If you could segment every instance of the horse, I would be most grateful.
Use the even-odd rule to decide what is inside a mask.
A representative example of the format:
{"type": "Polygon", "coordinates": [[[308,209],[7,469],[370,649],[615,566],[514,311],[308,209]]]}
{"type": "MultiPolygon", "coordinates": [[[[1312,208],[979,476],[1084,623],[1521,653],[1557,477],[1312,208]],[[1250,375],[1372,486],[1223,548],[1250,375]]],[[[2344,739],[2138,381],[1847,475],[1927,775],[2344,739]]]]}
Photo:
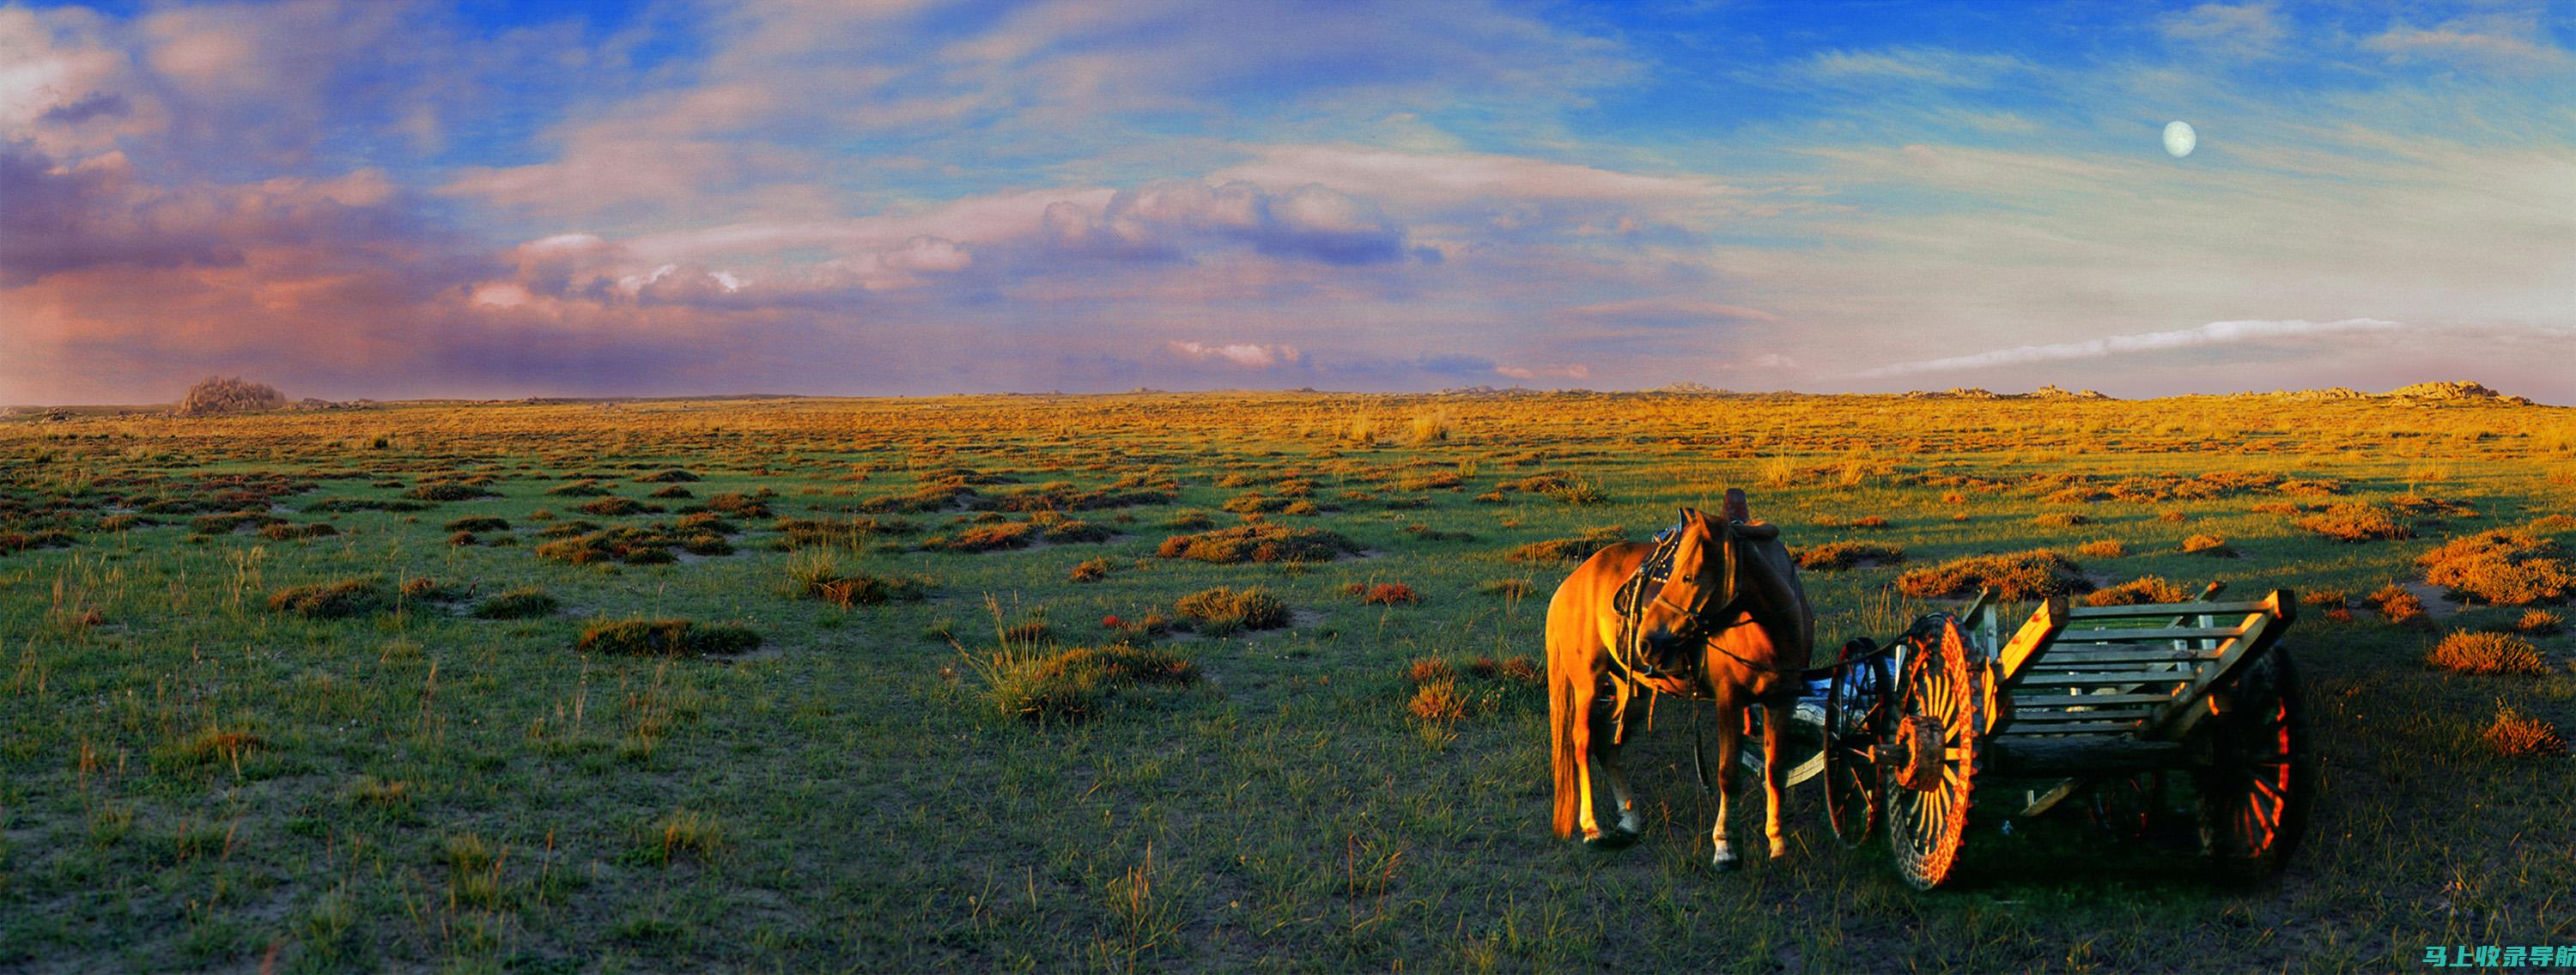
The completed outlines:
{"type": "Polygon", "coordinates": [[[1691,508],[1652,544],[1618,542],[1593,554],[1558,587],[1549,604],[1546,631],[1554,793],[1553,830],[1564,839],[1579,825],[1586,843],[1606,847],[1633,841],[1641,825],[1635,802],[1617,757],[1629,720],[1629,703],[1637,688],[1714,700],[1717,713],[1719,811],[1712,831],[1714,868],[1725,872],[1740,866],[1727,838],[1728,794],[1733,792],[1747,706],[1765,706],[1763,769],[1770,857],[1787,854],[1782,819],[1782,743],[1814,641],[1813,614],[1776,526],[1753,522],[1742,490],[1728,490],[1719,521],[1691,508]],[[1617,801],[1619,820],[1614,833],[1604,834],[1596,818],[1590,773],[1596,757],[1617,801]]]}

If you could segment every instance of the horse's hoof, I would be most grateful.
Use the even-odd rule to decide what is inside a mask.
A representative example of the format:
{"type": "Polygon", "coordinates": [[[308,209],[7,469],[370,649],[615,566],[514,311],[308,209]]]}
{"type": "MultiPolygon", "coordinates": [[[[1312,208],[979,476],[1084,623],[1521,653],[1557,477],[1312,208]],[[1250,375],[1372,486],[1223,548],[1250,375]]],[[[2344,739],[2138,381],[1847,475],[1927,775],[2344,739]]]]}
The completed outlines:
{"type": "Polygon", "coordinates": [[[1583,842],[1592,849],[1605,851],[1625,848],[1636,843],[1639,834],[1619,829],[1614,829],[1587,836],[1583,842]]]}
{"type": "Polygon", "coordinates": [[[1711,865],[1713,870],[1720,873],[1731,873],[1741,870],[1741,861],[1737,858],[1730,857],[1726,858],[1714,859],[1711,865]]]}

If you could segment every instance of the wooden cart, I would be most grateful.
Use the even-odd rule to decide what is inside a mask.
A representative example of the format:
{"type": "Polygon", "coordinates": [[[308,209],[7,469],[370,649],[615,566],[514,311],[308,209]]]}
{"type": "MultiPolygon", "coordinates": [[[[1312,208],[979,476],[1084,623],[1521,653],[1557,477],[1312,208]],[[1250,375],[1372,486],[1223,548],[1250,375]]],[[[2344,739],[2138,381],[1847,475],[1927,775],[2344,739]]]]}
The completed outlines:
{"type": "Polygon", "coordinates": [[[1884,821],[1899,871],[1917,889],[1930,889],[1951,876],[1960,856],[1971,804],[2010,795],[2007,812],[2032,817],[2072,797],[2187,772],[2197,795],[2203,853],[2215,868],[2235,876],[2262,876],[2281,867],[2300,839],[2315,782],[2296,678],[2280,638],[2294,618],[2294,597],[2281,589],[2258,601],[2218,602],[2215,584],[2192,603],[2072,608],[2063,596],[2049,599],[2007,635],[1991,596],[1982,594],[1961,612],[1928,614],[1886,647],[1863,638],[1848,644],[1828,675],[1820,727],[1830,826],[1841,841],[1857,847],[1884,821]]]}

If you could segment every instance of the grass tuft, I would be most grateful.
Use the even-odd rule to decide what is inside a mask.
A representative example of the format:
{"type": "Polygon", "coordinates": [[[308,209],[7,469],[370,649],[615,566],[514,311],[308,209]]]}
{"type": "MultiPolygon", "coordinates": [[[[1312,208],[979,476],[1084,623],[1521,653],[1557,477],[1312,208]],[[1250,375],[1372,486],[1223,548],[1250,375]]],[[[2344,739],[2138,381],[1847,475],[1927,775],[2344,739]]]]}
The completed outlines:
{"type": "Polygon", "coordinates": [[[745,627],[726,625],[703,625],[684,619],[645,620],[600,621],[587,627],[579,638],[575,648],[580,652],[633,656],[658,656],[678,654],[709,655],[728,655],[756,649],[763,640],[758,633],[745,627]]]}
{"type": "Polygon", "coordinates": [[[989,700],[1004,715],[1035,721],[1080,721],[1100,716],[1111,708],[1152,689],[1188,686],[1201,678],[1194,662],[1165,650],[1120,644],[1104,647],[1079,647],[1025,658],[1007,654],[985,663],[989,700]]]}
{"type": "Polygon", "coordinates": [[[1288,606],[1259,586],[1239,590],[1219,587],[1205,590],[1183,597],[1176,602],[1175,609],[1181,616],[1191,620],[1199,631],[1213,635],[1223,635],[1239,630],[1273,629],[1287,625],[1289,619],[1288,606]]]}
{"type": "Polygon", "coordinates": [[[310,618],[325,619],[353,617],[391,609],[392,597],[384,582],[379,578],[363,577],[288,587],[271,593],[267,604],[270,611],[292,613],[310,618]]]}
{"type": "Polygon", "coordinates": [[[1969,556],[1903,574],[1896,582],[1901,593],[1917,598],[1954,598],[1972,595],[1980,588],[1993,588],[1998,598],[2010,601],[2026,601],[2056,595],[2091,591],[2093,584],[2080,574],[2078,564],[2052,549],[2035,549],[2016,553],[1969,556]]]}
{"type": "Polygon", "coordinates": [[[2548,669],[2533,644],[2523,638],[2507,634],[2467,631],[2456,631],[2445,636],[2426,657],[2426,662],[2436,669],[2463,674],[2488,675],[2545,675],[2548,669]]]}

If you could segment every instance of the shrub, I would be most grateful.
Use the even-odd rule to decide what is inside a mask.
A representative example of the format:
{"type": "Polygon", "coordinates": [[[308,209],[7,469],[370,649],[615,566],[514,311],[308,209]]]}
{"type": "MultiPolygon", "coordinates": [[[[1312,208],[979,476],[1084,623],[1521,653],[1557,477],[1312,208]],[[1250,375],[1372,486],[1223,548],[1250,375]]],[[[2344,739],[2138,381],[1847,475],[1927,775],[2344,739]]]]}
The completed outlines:
{"type": "Polygon", "coordinates": [[[1078,582],[1094,582],[1106,578],[1113,566],[1110,560],[1104,557],[1096,557],[1084,561],[1074,566],[1069,574],[1069,581],[1078,582]]]}
{"type": "Polygon", "coordinates": [[[952,537],[934,537],[923,542],[924,549],[971,553],[1026,547],[1036,534],[1036,526],[1026,522],[1001,522],[972,527],[952,537]]]}
{"type": "Polygon", "coordinates": [[[2399,584],[2391,582],[2366,597],[2366,602],[2379,612],[2392,624],[2417,628],[2430,628],[2431,621],[2420,598],[2399,584]]]}
{"type": "Polygon", "coordinates": [[[343,618],[378,612],[390,608],[391,597],[382,580],[370,577],[345,579],[284,588],[273,592],[268,601],[268,609],[277,612],[289,612],[310,618],[343,618]]]}
{"type": "Polygon", "coordinates": [[[702,479],[697,475],[685,470],[673,468],[637,476],[634,480],[647,483],[665,483],[694,482],[702,479]]]}
{"type": "Polygon", "coordinates": [[[2193,594],[2157,576],[2149,575],[2109,588],[2090,593],[2083,601],[2086,606],[2123,606],[2165,603],[2187,602],[2193,594]]]}
{"type": "Polygon", "coordinates": [[[685,487],[675,484],[663,486],[651,492],[646,496],[657,499],[687,499],[696,497],[694,492],[685,487]]]}
{"type": "Polygon", "coordinates": [[[503,518],[484,516],[472,516],[455,519],[445,524],[444,529],[453,532],[480,532],[508,530],[509,525],[503,518]]]}
{"type": "Polygon", "coordinates": [[[1997,597],[2004,600],[2029,600],[2057,594],[2086,592],[2094,588],[2072,560],[2051,549],[2037,549],[2016,553],[1969,556],[1903,574],[1897,581],[1900,591],[1917,598],[1943,598],[1973,595],[1980,587],[1993,588],[1997,597]]]}
{"type": "Polygon", "coordinates": [[[1420,596],[1407,585],[1396,583],[1380,583],[1369,587],[1361,596],[1361,600],[1364,604],[1375,605],[1412,605],[1420,602],[1420,596]]]}
{"type": "Polygon", "coordinates": [[[2427,663],[2436,669],[2465,674],[2543,675],[2549,672],[2536,648],[2527,640],[2508,634],[2456,631],[2445,636],[2426,657],[2427,663]]]}
{"type": "Polygon", "coordinates": [[[2481,736],[2484,743],[2498,754],[2506,756],[2554,756],[2564,753],[2566,745],[2554,725],[2548,721],[2524,715],[2514,708],[2499,702],[2497,714],[2481,736]]]}
{"type": "Polygon", "coordinates": [[[1513,657],[1502,662],[1501,673],[1507,679],[1527,685],[1535,686],[1544,682],[1545,676],[1544,668],[1536,660],[1526,657],[1513,657]]]}
{"type": "Polygon", "coordinates": [[[1162,649],[1119,644],[1107,647],[1070,649],[1028,658],[1001,657],[987,668],[988,696],[1001,714],[1033,721],[1059,720],[1076,721],[1095,718],[1151,689],[1184,687],[1200,680],[1194,662],[1162,649]]]}
{"type": "Polygon", "coordinates": [[[2033,520],[2035,525],[2048,528],[2069,528],[2090,524],[2094,521],[2088,516],[2075,513],[2051,513],[2040,515],[2033,520]]]}
{"type": "Polygon", "coordinates": [[[1415,684],[1422,684],[1454,678],[1455,674],[1453,667],[1447,659],[1438,657],[1415,658],[1408,666],[1406,673],[1408,681],[1415,684]]]}
{"type": "Polygon", "coordinates": [[[594,623],[586,628],[575,646],[579,652],[640,656],[658,656],[679,654],[712,655],[734,654],[756,649],[763,640],[758,633],[745,627],[726,625],[701,625],[685,619],[646,620],[632,619],[594,623]]]}
{"type": "Polygon", "coordinates": [[[1223,510],[1239,514],[1252,514],[1276,512],[1286,507],[1289,502],[1283,498],[1272,498],[1256,492],[1241,495],[1226,501],[1222,506],[1223,510]]]}
{"type": "Polygon", "coordinates": [[[285,523],[283,519],[259,512],[249,511],[239,511],[226,513],[203,515],[192,520],[192,529],[196,534],[209,535],[229,534],[243,527],[264,528],[270,525],[285,523]]]}
{"type": "Polygon", "coordinates": [[[1411,713],[1423,721],[1440,722],[1461,720],[1465,714],[1465,698],[1459,691],[1454,677],[1423,683],[1416,688],[1408,707],[1411,713]]]}
{"type": "Polygon", "coordinates": [[[552,496],[585,497],[606,495],[608,490],[596,480],[584,478],[561,484],[549,489],[545,493],[552,496]]]}
{"type": "Polygon", "coordinates": [[[1536,588],[1531,581],[1524,579],[1495,579],[1486,581],[1480,584],[1479,591],[1486,594],[1508,598],[1524,598],[1535,592],[1536,588]]]}
{"type": "Polygon", "coordinates": [[[1272,629],[1287,625],[1290,616],[1284,603],[1258,586],[1239,590],[1219,587],[1201,591],[1179,599],[1174,608],[1182,616],[1194,621],[1198,629],[1212,635],[1223,635],[1239,629],[1252,630],[1272,629]]]}
{"type": "Polygon", "coordinates": [[[509,620],[535,618],[552,615],[559,607],[558,601],[538,588],[526,587],[488,597],[477,604],[470,614],[476,618],[491,620],[509,620]]]}
{"type": "Polygon", "coordinates": [[[725,492],[709,498],[706,503],[709,509],[742,518],[751,519],[771,517],[772,512],[763,499],[766,493],[746,494],[738,492],[725,492]]]}
{"type": "Polygon", "coordinates": [[[1622,532],[1614,527],[1599,527],[1588,530],[1578,537],[1553,539],[1530,543],[1511,550],[1506,556],[1507,560],[1522,562],[1555,562],[1588,558],[1604,547],[1622,542],[1622,532]]]}
{"type": "Polygon", "coordinates": [[[267,525],[260,530],[261,536],[270,540],[279,541],[298,540],[334,536],[339,534],[336,527],[327,523],[294,524],[281,522],[267,525]]]}
{"type": "Polygon", "coordinates": [[[2296,523],[2298,527],[2329,538],[2355,543],[2373,540],[2399,540],[2413,537],[2412,529],[2387,510],[2370,504],[2345,503],[2331,506],[2324,512],[2299,519],[2296,523]]]}
{"type": "Polygon", "coordinates": [[[1793,554],[1800,568],[1821,571],[1842,570],[1865,564],[1892,564],[1904,562],[1905,556],[1903,550],[1897,547],[1857,542],[1833,542],[1797,550],[1793,554]]]}
{"type": "Polygon", "coordinates": [[[404,493],[404,497],[418,500],[438,502],[460,501],[483,497],[493,496],[494,492],[473,485],[451,482],[417,485],[404,493]]]}
{"type": "Polygon", "coordinates": [[[2540,609],[2532,609],[2523,614],[2514,627],[2519,632],[2532,635],[2550,635],[2560,632],[2564,625],[2564,619],[2557,613],[2540,609]]]}
{"type": "Polygon", "coordinates": [[[632,499],[622,497],[609,496],[598,498],[580,505],[578,510],[591,515],[606,517],[617,517],[646,512],[661,512],[662,508],[645,505],[632,499]]]}
{"type": "MultiPolygon", "coordinates": [[[[856,516],[844,519],[821,519],[781,518],[772,526],[785,537],[781,540],[790,548],[833,546],[856,548],[863,539],[879,535],[897,536],[910,534],[918,530],[914,524],[904,520],[871,516],[856,516]]],[[[683,518],[683,525],[689,524],[688,518],[683,518]]]]}
{"type": "Polygon", "coordinates": [[[1106,528],[1092,523],[1076,520],[1064,519],[1047,523],[1040,535],[1046,542],[1059,544],[1072,543],[1089,543],[1106,541],[1114,534],[1106,528]]]}
{"type": "Polygon", "coordinates": [[[2232,556],[2236,554],[2226,543],[2224,539],[2206,534],[2195,534],[2185,539],[2181,546],[2181,551],[2187,554],[2205,554],[2215,556],[2232,556]]]}
{"type": "Polygon", "coordinates": [[[2118,558],[2126,555],[2126,548],[2122,542],[2111,538],[2084,543],[2076,548],[2076,555],[2086,558],[2118,558]]]}
{"type": "Polygon", "coordinates": [[[1357,553],[1358,547],[1343,536],[1328,530],[1255,524],[1166,538],[1156,552],[1162,558],[1180,558],[1219,564],[1249,562],[1328,561],[1344,553],[1357,553]]]}
{"type": "Polygon", "coordinates": [[[2509,606],[2561,600],[2576,592],[2576,573],[2560,555],[2555,541],[2512,529],[2498,529],[2463,538],[2455,538],[2416,559],[2426,570],[2426,582],[2447,587],[2453,598],[2509,606]]]}
{"type": "Polygon", "coordinates": [[[845,571],[837,559],[825,555],[797,557],[788,568],[787,594],[792,597],[818,599],[846,610],[861,605],[876,605],[895,600],[910,601],[922,598],[927,586],[919,580],[877,576],[864,572],[845,571]]]}
{"type": "Polygon", "coordinates": [[[234,377],[219,378],[210,376],[191,387],[183,394],[176,411],[179,416],[194,417],[279,408],[286,404],[285,398],[271,386],[234,377]]]}

